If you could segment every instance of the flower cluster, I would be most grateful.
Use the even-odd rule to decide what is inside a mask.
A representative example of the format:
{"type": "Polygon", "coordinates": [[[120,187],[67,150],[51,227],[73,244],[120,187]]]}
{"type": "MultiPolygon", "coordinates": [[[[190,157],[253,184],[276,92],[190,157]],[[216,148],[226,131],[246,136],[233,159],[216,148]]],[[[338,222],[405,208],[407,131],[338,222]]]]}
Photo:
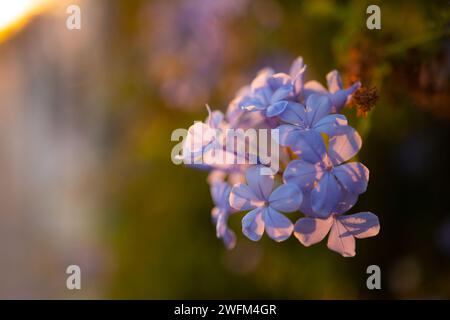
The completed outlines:
{"type": "Polygon", "coordinates": [[[346,215],[345,213],[355,205],[359,195],[366,191],[370,171],[361,163],[351,161],[361,148],[362,141],[355,129],[349,126],[346,117],[340,112],[355,91],[360,88],[360,82],[344,89],[339,73],[333,70],[326,77],[328,88],[323,87],[318,81],[304,81],[306,66],[300,56],[293,63],[289,73],[276,73],[271,69],[263,69],[249,85],[241,88],[229,105],[225,115],[218,111],[211,112],[205,122],[197,122],[189,130],[185,140],[183,154],[207,156],[212,149],[223,148],[223,139],[217,136],[202,140],[192,148],[196,128],[277,129],[280,154],[279,159],[280,164],[278,172],[264,173],[264,169],[268,169],[262,161],[252,164],[206,164],[196,166],[211,170],[208,181],[215,206],[212,210],[212,216],[218,236],[229,250],[235,246],[236,236],[228,225],[228,219],[239,212],[248,211],[242,219],[242,233],[251,240],[259,241],[265,232],[268,237],[278,242],[288,239],[292,234],[306,247],[319,242],[328,234],[328,248],[346,257],[355,256],[355,238],[365,238],[377,235],[380,227],[377,216],[369,212],[346,215]],[[290,213],[299,211],[305,215],[294,223],[282,213],[290,213]]]}

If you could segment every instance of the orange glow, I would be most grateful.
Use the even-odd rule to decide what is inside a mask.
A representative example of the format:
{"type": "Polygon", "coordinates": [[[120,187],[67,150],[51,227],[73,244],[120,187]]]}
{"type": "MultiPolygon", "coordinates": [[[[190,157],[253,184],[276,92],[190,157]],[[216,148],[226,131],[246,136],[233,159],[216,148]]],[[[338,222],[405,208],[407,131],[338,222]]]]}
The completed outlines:
{"type": "Polygon", "coordinates": [[[0,1],[0,42],[1,42],[14,33],[22,28],[34,15],[38,14],[44,10],[49,3],[54,0],[9,0],[7,1],[0,1]]]}

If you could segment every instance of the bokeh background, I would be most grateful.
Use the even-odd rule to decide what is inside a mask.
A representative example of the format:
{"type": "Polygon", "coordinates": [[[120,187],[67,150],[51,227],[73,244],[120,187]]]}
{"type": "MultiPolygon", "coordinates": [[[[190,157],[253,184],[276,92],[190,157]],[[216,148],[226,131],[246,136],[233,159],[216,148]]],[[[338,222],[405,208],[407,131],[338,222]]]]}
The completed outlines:
{"type": "MultiPolygon", "coordinates": [[[[190,298],[387,299],[418,298],[450,298],[450,205],[449,198],[450,78],[450,12],[449,1],[372,1],[180,0],[126,1],[106,0],[74,1],[29,0],[0,1],[0,298],[136,298],[143,299],[190,298]],[[186,127],[206,117],[205,103],[224,111],[238,88],[249,82],[257,71],[266,65],[285,72],[296,56],[302,55],[308,65],[308,77],[324,81],[327,72],[337,67],[347,84],[359,78],[367,87],[377,86],[379,101],[366,117],[357,117],[355,108],[347,108],[344,112],[365,140],[358,158],[372,171],[368,188],[352,211],[369,210],[379,215],[382,230],[377,237],[357,242],[357,257],[346,259],[328,250],[325,243],[304,249],[294,237],[280,244],[265,238],[255,244],[238,233],[237,248],[228,252],[217,238],[209,216],[212,205],[206,180],[207,173],[172,164],[169,153],[176,142],[169,141],[172,130],[186,127]],[[82,269],[82,291],[66,290],[66,266],[77,263],[82,269]],[[371,291],[366,288],[366,267],[372,264],[381,266],[383,289],[371,291]],[[370,3],[381,6],[382,30],[366,29],[366,8],[370,3]],[[67,5],[78,4],[81,9],[82,29],[73,31],[66,29],[67,5]]],[[[240,214],[231,218],[231,226],[239,232],[240,214]]]]}

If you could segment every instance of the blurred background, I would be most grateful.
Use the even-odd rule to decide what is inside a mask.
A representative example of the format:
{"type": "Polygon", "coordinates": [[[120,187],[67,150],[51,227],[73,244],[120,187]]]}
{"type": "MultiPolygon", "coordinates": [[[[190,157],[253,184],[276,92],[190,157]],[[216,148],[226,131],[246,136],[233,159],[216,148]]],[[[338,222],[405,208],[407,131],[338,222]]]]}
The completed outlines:
{"type": "MultiPolygon", "coordinates": [[[[368,299],[387,298],[450,298],[450,205],[449,198],[450,78],[450,9],[448,1],[375,1],[177,0],[129,1],[1,0],[0,5],[0,298],[113,298],[166,299],[211,298],[368,299]],[[210,217],[212,204],[206,179],[207,173],[172,164],[170,133],[177,128],[185,128],[206,116],[205,103],[224,111],[238,89],[250,81],[257,71],[267,65],[284,72],[298,55],[302,55],[308,65],[308,77],[325,82],[325,73],[337,67],[347,84],[358,79],[367,87],[376,87],[380,98],[366,117],[357,116],[359,106],[348,107],[344,112],[363,137],[364,143],[358,158],[372,171],[368,189],[351,212],[370,210],[379,216],[382,230],[377,237],[357,242],[357,257],[346,259],[327,249],[325,243],[304,249],[294,237],[280,244],[265,238],[255,244],[238,232],[237,248],[228,252],[216,235],[210,217]],[[66,267],[72,263],[82,267],[82,291],[66,290],[66,267]],[[366,289],[366,267],[372,264],[381,266],[382,290],[366,289]],[[367,5],[380,5],[382,30],[366,29],[367,5]],[[81,7],[81,30],[66,29],[67,8],[72,3],[81,7]]],[[[231,226],[239,232],[241,215],[231,217],[231,226]]]]}

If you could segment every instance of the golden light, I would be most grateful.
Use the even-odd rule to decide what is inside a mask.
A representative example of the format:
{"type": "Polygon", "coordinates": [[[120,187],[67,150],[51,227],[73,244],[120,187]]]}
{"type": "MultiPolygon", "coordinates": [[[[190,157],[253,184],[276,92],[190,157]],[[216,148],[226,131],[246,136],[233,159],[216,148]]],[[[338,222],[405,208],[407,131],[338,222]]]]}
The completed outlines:
{"type": "Polygon", "coordinates": [[[18,30],[25,25],[28,20],[33,16],[43,11],[46,7],[52,0],[2,0],[0,3],[0,42],[8,36],[18,30]]]}

